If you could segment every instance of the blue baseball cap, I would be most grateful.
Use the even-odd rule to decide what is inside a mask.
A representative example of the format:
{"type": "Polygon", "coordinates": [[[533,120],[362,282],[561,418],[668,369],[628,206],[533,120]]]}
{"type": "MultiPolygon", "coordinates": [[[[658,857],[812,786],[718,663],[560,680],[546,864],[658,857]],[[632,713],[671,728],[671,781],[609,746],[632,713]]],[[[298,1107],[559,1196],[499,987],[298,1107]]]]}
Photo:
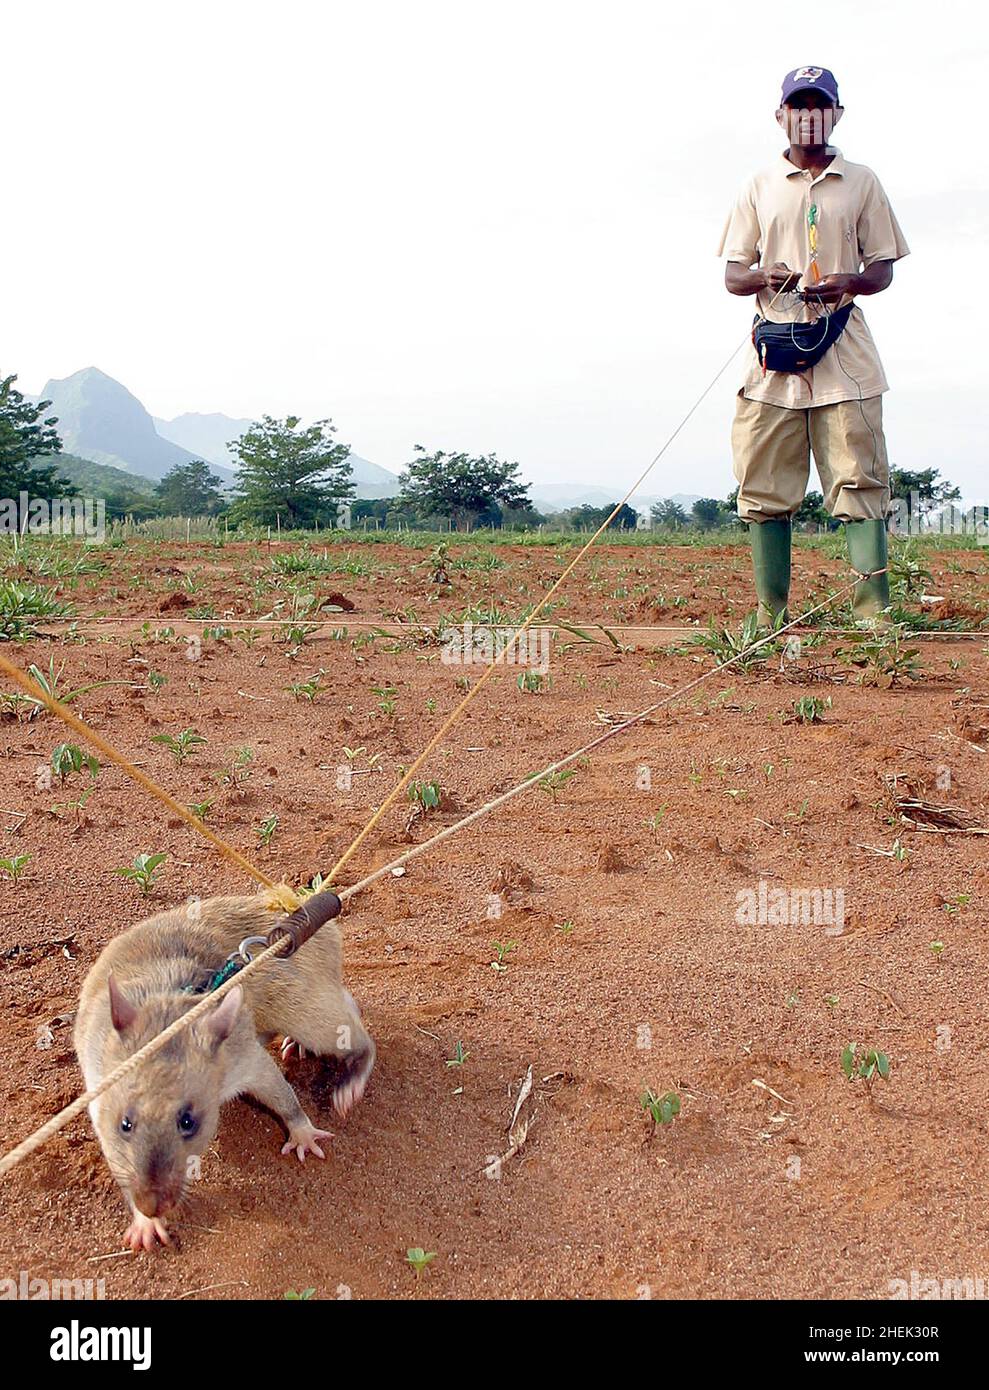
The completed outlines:
{"type": "Polygon", "coordinates": [[[790,72],[783,78],[781,104],[785,104],[796,93],[809,90],[821,91],[833,105],[839,105],[838,87],[836,79],[830,70],[817,66],[803,66],[790,72]]]}

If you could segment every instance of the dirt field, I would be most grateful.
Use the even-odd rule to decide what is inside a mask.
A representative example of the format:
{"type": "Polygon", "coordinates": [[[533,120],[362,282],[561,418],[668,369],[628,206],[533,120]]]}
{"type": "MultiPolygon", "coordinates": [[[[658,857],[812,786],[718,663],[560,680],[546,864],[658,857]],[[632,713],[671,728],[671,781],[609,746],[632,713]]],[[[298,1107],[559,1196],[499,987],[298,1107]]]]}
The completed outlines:
{"type": "MultiPolygon", "coordinates": [[[[74,1123],[0,1186],[0,1277],[103,1278],[107,1297],[280,1297],[310,1287],[317,1297],[889,1298],[893,1280],[989,1276],[989,1065],[985,1046],[989,837],[914,829],[899,818],[896,795],[965,809],[975,827],[989,827],[989,681],[986,634],[920,640],[921,678],[880,689],[832,655],[845,639],[829,636],[793,661],[719,673],[685,701],[605,746],[553,796],[539,787],[354,899],[344,912],[345,974],[379,1047],[369,1094],[344,1124],[330,1121],[323,1067],[311,1059],[291,1069],[306,1110],[335,1134],[326,1164],[280,1158],[281,1129],[269,1113],[232,1103],[167,1252],[118,1255],[126,1216],[87,1120],[74,1123]],[[843,892],[844,923],[746,919],[739,895],[780,890],[843,892]],[[491,1177],[484,1164],[506,1151],[515,1097],[530,1064],[535,1082],[526,1144],[491,1177]],[[888,1055],[890,1079],[845,1080],[840,1055],[850,1042],[888,1055]],[[653,1132],[640,1102],[645,1091],[679,1093],[681,1114],[653,1132]],[[802,697],[831,701],[820,722],[783,721],[802,697]],[[411,1246],[436,1254],[418,1282],[405,1258],[411,1246]]],[[[413,615],[425,623],[489,603],[510,622],[561,573],[562,548],[476,546],[453,544],[452,589],[437,590],[424,552],[395,544],[333,547],[321,573],[278,574],[273,563],[299,547],[160,545],[93,551],[98,572],[38,577],[74,607],[78,625],[2,649],[22,666],[64,662],[63,689],[114,681],[77,697],[72,708],[186,804],[213,799],[208,821],[275,878],[304,884],[333,863],[481,668],[443,664],[436,640],[373,636],[371,625],[413,615]],[[264,614],[287,619],[291,582],[327,605],[342,631],[287,635],[264,614]],[[188,728],[207,739],[181,765],[151,736],[188,728]],[[247,778],[233,789],[217,778],[241,747],[253,750],[247,778]],[[288,689],[323,671],[313,703],[288,689]],[[256,831],[271,814],[279,819],[267,849],[256,831]],[[341,790],[340,766],[359,773],[341,790]]],[[[0,723],[0,856],[31,855],[17,883],[0,876],[0,1146],[6,1150],[81,1090],[68,1016],[85,973],[114,932],[190,894],[253,891],[206,843],[107,765],[82,809],[67,807],[87,778],[39,786],[39,771],[68,733],[51,717],[8,706],[0,723]],[[149,898],[113,871],[152,850],[168,854],[149,898]]],[[[405,797],[343,874],[347,883],[603,731],[605,721],[649,705],[714,664],[674,632],[622,632],[624,651],[559,630],[541,688],[520,692],[517,667],[498,672],[423,772],[443,788],[445,805],[412,821],[405,797]]],[[[608,547],[597,548],[568,583],[553,619],[621,627],[740,621],[749,600],[748,558],[743,547],[608,547]]],[[[989,551],[927,554],[942,612],[985,622],[989,551]]],[[[838,557],[805,548],[796,553],[795,611],[848,576],[838,557]]]]}

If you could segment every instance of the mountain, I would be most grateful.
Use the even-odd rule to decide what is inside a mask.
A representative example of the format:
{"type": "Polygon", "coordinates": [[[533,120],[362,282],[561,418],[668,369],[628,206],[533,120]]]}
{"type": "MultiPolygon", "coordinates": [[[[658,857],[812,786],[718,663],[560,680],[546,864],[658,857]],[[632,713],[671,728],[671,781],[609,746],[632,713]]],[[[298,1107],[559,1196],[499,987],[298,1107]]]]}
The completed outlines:
{"type": "MultiPolygon", "coordinates": [[[[205,414],[187,413],[170,420],[155,419],[154,423],[160,435],[219,468],[236,469],[238,461],[226,446],[249,429],[253,421],[229,417],[220,413],[205,414]]],[[[359,498],[369,499],[395,496],[399,490],[398,475],[351,452],[348,457],[359,498]]]]}
{"type": "Polygon", "coordinates": [[[238,438],[249,429],[253,421],[229,417],[220,413],[186,413],[169,420],[154,418],[153,422],[160,436],[176,444],[212,464],[230,469],[236,468],[236,460],[227,447],[229,442],[238,438]]]}
{"type": "MultiPolygon", "coordinates": [[[[594,485],[560,483],[536,484],[531,485],[530,494],[535,508],[548,514],[584,505],[602,507],[617,502],[625,490],[619,486],[610,490],[594,485]]],[[[675,493],[666,498],[658,495],[633,494],[628,503],[637,511],[647,510],[658,501],[669,500],[676,502],[688,512],[699,495],[675,493]]]]}
{"type": "Polygon", "coordinates": [[[124,386],[96,368],[87,368],[61,380],[49,380],[39,398],[52,401],[52,414],[58,418],[58,430],[67,453],[158,481],[174,466],[192,461],[197,456],[159,435],[147,410],[124,386]]]}

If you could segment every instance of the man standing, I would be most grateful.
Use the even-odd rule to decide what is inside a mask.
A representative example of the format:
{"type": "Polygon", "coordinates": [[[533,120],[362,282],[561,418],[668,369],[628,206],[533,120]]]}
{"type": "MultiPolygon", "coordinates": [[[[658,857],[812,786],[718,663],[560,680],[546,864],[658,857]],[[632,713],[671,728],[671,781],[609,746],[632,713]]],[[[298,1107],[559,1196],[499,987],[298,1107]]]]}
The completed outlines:
{"type": "Polygon", "coordinates": [[[731,294],[756,295],[760,317],[776,322],[820,324],[823,332],[840,324],[844,307],[851,305],[844,328],[814,365],[800,369],[799,358],[786,370],[768,370],[765,349],[751,351],[744,384],[738,394],[732,437],[734,472],[739,485],[737,512],[749,524],[760,624],[774,625],[786,611],[790,580],[791,520],[805,496],[812,450],[828,511],[845,525],[850,563],[863,578],[855,586],[852,603],[855,620],[873,620],[889,603],[885,520],[890,506],[889,470],[882,424],[882,393],[889,388],[870,332],[856,298],[884,290],[892,283],[892,263],[910,251],[879,181],[868,167],[846,161],[828,139],[842,113],[835,76],[825,68],[807,65],[786,75],[777,117],[790,143],[773,166],[749,179],[733,206],[718,251],[727,258],[725,284],[731,294]]]}

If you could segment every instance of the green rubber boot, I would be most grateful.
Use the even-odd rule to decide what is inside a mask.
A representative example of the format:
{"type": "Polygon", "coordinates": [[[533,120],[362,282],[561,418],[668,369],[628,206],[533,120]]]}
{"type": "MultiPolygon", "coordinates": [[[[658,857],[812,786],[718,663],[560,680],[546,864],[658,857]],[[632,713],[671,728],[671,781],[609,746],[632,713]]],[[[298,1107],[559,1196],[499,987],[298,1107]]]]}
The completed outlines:
{"type": "Polygon", "coordinates": [[[887,537],[885,521],[877,519],[845,522],[845,529],[850,563],[856,572],[872,576],[857,583],[852,594],[852,612],[856,623],[873,623],[890,603],[889,578],[886,571],[888,562],[887,537]]]}
{"type": "Polygon", "coordinates": [[[749,522],[749,529],[753,563],[755,588],[758,601],[758,623],[761,628],[774,628],[783,613],[782,623],[788,621],[787,604],[789,595],[791,568],[791,521],[789,516],[769,519],[763,522],[749,522]]]}

